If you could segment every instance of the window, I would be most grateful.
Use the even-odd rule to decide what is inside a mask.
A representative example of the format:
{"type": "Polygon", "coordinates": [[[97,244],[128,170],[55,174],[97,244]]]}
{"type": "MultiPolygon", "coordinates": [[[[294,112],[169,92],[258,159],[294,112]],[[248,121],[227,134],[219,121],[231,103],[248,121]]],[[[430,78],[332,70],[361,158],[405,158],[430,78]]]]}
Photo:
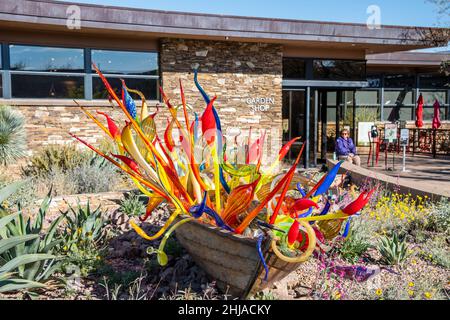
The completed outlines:
{"type": "Polygon", "coordinates": [[[434,114],[434,104],[437,99],[440,105],[440,116],[441,120],[446,120],[446,110],[448,106],[447,101],[447,90],[421,90],[420,92],[423,96],[424,102],[423,121],[432,121],[434,114]]]}
{"type": "Polygon", "coordinates": [[[96,64],[101,71],[106,74],[144,75],[151,75],[155,76],[158,75],[158,64],[157,53],[151,52],[140,52],[122,51],[100,50],[92,50],[92,62],[96,64]]]}
{"type": "MultiPolygon", "coordinates": [[[[144,52],[73,48],[51,47],[12,44],[5,47],[8,65],[2,67],[10,72],[0,71],[0,98],[2,93],[2,86],[6,84],[8,90],[6,97],[11,98],[88,99],[107,99],[108,95],[103,84],[98,76],[91,69],[91,61],[95,62],[119,95],[122,86],[120,81],[122,77],[130,89],[142,91],[148,100],[155,100],[159,98],[159,78],[158,54],[154,52],[144,52]]],[[[140,98],[136,95],[131,94],[135,98],[140,98]]],[[[0,64],[2,63],[0,54],[0,64]]]]}
{"type": "Polygon", "coordinates": [[[304,59],[298,58],[283,58],[283,78],[288,79],[306,79],[306,62],[304,59]]]}
{"type": "Polygon", "coordinates": [[[81,73],[84,72],[84,54],[83,49],[61,48],[32,46],[14,45],[10,45],[10,70],[41,72],[77,72],[81,73]]]}
{"type": "Polygon", "coordinates": [[[413,119],[414,108],[415,104],[413,100],[413,90],[403,89],[405,90],[385,90],[384,95],[384,115],[383,119],[388,121],[405,120],[409,121],[413,119]]]}
{"type": "Polygon", "coordinates": [[[357,90],[355,94],[356,101],[356,105],[359,106],[378,106],[379,104],[379,91],[377,90],[357,90]]]}
{"type": "Polygon", "coordinates": [[[337,109],[337,92],[335,91],[329,91],[325,94],[327,95],[326,101],[327,109],[327,122],[330,123],[336,123],[337,109]]]}
{"type": "Polygon", "coordinates": [[[450,81],[449,77],[442,74],[428,74],[424,75],[420,75],[419,78],[419,86],[420,88],[429,89],[436,89],[446,88],[450,89],[450,81]]]}
{"type": "Polygon", "coordinates": [[[40,75],[18,74],[11,74],[12,93],[12,97],[17,98],[57,98],[62,99],[66,98],[79,99],[84,99],[84,77],[80,76],[54,75],[40,75]]]}
{"type": "MultiPolygon", "coordinates": [[[[124,80],[128,88],[141,91],[147,99],[151,100],[155,100],[158,98],[157,93],[157,79],[146,79],[124,78],[124,80]]],[[[107,99],[109,95],[103,83],[99,77],[95,76],[93,79],[93,99],[107,99]]],[[[108,77],[108,81],[119,97],[121,97],[121,91],[122,85],[120,79],[116,78],[108,77]]],[[[130,92],[130,95],[135,99],[139,99],[139,97],[133,93],[130,92]]]]}
{"type": "Polygon", "coordinates": [[[408,74],[386,74],[384,80],[384,84],[385,88],[395,88],[399,89],[408,88],[414,88],[415,86],[415,79],[414,75],[408,74]]]}
{"type": "Polygon", "coordinates": [[[84,98],[84,49],[15,45],[10,45],[9,47],[11,78],[11,97],[16,98],[84,98]]]}
{"type": "MultiPolygon", "coordinates": [[[[112,87],[120,95],[122,85],[120,79],[123,78],[126,84],[129,88],[141,91],[148,100],[156,100],[159,98],[158,61],[158,57],[157,53],[149,52],[136,52],[122,51],[100,50],[92,50],[92,60],[106,76],[112,87]]],[[[104,99],[109,96],[100,78],[96,75],[93,76],[93,99],[104,99]]],[[[133,98],[138,99],[137,95],[130,93],[133,98]]]]}
{"type": "Polygon", "coordinates": [[[313,60],[313,78],[317,80],[336,80],[359,81],[366,81],[366,61],[340,60],[313,60]]]}

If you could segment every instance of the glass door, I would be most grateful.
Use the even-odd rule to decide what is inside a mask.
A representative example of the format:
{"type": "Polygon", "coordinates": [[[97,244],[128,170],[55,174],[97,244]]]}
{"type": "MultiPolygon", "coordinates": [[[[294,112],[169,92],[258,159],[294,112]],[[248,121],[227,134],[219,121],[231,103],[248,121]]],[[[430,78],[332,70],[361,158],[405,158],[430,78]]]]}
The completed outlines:
{"type": "MultiPolygon", "coordinates": [[[[301,136],[303,141],[305,134],[305,117],[306,109],[305,90],[298,89],[300,90],[283,90],[282,117],[283,125],[283,145],[295,137],[301,136]]],[[[291,150],[288,155],[290,159],[297,154],[300,150],[301,144],[296,142],[291,148],[291,150]]]]}
{"type": "Polygon", "coordinates": [[[319,160],[322,162],[334,152],[335,148],[335,142],[341,130],[345,128],[349,130],[352,138],[355,139],[354,95],[354,91],[348,91],[336,89],[318,89],[318,109],[319,107],[318,118],[317,135],[318,139],[317,146],[317,153],[320,155],[319,160]]]}

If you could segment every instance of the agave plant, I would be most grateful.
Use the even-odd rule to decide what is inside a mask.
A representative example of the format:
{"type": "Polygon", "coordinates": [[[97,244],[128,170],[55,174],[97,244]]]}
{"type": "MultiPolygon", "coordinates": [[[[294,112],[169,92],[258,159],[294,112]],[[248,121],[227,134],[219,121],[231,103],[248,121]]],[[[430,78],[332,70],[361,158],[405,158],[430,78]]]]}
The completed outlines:
{"type": "Polygon", "coordinates": [[[82,207],[79,202],[76,209],[69,205],[69,210],[62,215],[66,220],[66,224],[64,234],[65,251],[76,251],[85,249],[86,247],[95,245],[102,241],[102,240],[106,234],[104,227],[107,223],[107,219],[104,218],[104,214],[98,206],[93,212],[90,207],[90,203],[88,202],[85,207],[82,207]]]}
{"type": "Polygon", "coordinates": [[[7,106],[0,106],[0,165],[7,165],[24,156],[26,151],[26,137],[24,129],[24,119],[22,115],[7,106]]]}
{"type": "MultiPolygon", "coordinates": [[[[51,199],[48,195],[43,201],[38,213],[34,221],[30,218],[25,219],[20,204],[16,213],[10,214],[0,220],[0,292],[12,291],[22,289],[41,287],[45,286],[44,282],[59,268],[59,262],[57,258],[53,253],[62,242],[57,235],[57,228],[59,224],[64,217],[62,216],[54,220],[43,237],[41,235],[46,215],[51,199]]],[[[0,189],[0,200],[6,197],[19,188],[22,184],[17,184],[0,189]]]]}
{"type": "Polygon", "coordinates": [[[145,213],[146,208],[142,200],[140,195],[134,194],[128,194],[130,195],[122,200],[121,201],[119,210],[129,216],[134,217],[139,216],[145,213]]]}
{"type": "Polygon", "coordinates": [[[407,247],[405,238],[402,240],[395,232],[392,237],[381,237],[377,246],[379,251],[382,256],[382,261],[388,265],[395,265],[400,264],[406,259],[407,255],[407,247]]]}

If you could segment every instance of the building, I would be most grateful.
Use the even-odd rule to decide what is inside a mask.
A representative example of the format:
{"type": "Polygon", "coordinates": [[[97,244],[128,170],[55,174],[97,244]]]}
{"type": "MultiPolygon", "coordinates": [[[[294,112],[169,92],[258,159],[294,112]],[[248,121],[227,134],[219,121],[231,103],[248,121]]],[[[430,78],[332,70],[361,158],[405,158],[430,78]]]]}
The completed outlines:
{"type": "MultiPolygon", "coordinates": [[[[46,0],[1,0],[0,6],[1,78],[0,104],[14,105],[26,116],[30,150],[50,143],[63,143],[71,139],[67,131],[74,132],[94,143],[101,139],[101,132],[77,109],[74,99],[84,106],[107,110],[115,117],[120,117],[111,108],[101,81],[92,70],[90,62],[95,62],[107,76],[114,87],[120,88],[120,78],[126,79],[128,87],[143,90],[152,106],[159,102],[159,86],[163,86],[171,98],[178,99],[178,80],[183,80],[188,101],[196,108],[203,108],[204,104],[193,83],[193,68],[200,68],[199,80],[209,94],[219,96],[216,106],[225,125],[233,125],[244,128],[270,129],[271,138],[285,141],[299,135],[309,141],[306,152],[311,163],[324,158],[331,149],[335,134],[343,126],[349,127],[356,138],[359,121],[413,120],[415,101],[421,92],[426,99],[425,120],[431,121],[432,108],[435,98],[441,103],[443,119],[450,120],[448,79],[438,72],[441,60],[450,60],[450,54],[404,53],[410,50],[425,48],[431,46],[422,37],[424,28],[388,26],[372,30],[365,25],[172,12],[78,4],[46,0]],[[81,28],[76,28],[78,12],[81,18],[81,28]]],[[[164,110],[158,117],[164,123],[167,114],[164,110]]]]}

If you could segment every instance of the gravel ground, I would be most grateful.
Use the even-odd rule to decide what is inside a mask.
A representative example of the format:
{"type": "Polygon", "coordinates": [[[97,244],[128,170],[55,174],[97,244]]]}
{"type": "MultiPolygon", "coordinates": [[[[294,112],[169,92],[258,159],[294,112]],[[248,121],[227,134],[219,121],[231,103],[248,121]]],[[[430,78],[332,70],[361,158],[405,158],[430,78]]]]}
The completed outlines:
{"type": "MultiPolygon", "coordinates": [[[[156,260],[156,255],[147,255],[148,246],[159,247],[159,240],[150,242],[142,238],[129,228],[128,217],[116,211],[112,214],[113,222],[120,233],[108,243],[104,260],[96,272],[85,278],[70,277],[66,287],[56,287],[39,295],[38,299],[201,299],[233,299],[233,297],[221,294],[217,289],[214,282],[209,279],[202,269],[197,266],[175,238],[171,237],[166,247],[169,261],[165,267],[160,267],[156,260]],[[108,292],[105,287],[104,276],[108,282],[108,292]],[[116,296],[114,290],[120,285],[116,296]]],[[[312,258],[302,265],[297,270],[281,281],[264,290],[261,294],[266,298],[271,295],[277,299],[289,300],[336,299],[398,299],[421,298],[436,299],[448,299],[450,274],[448,270],[423,260],[418,253],[422,249],[420,245],[411,245],[409,249],[413,252],[403,266],[396,266],[391,268],[395,273],[383,270],[377,275],[365,282],[359,283],[354,280],[342,279],[333,275],[329,276],[321,268],[318,259],[312,258]]],[[[154,234],[169,216],[167,206],[157,209],[147,223],[143,224],[143,229],[149,234],[154,234]]],[[[377,265],[380,257],[376,250],[369,250],[361,265],[370,266],[377,265]]],[[[13,299],[28,299],[33,298],[25,294],[4,295],[0,294],[0,298],[13,299]]],[[[334,263],[338,265],[349,265],[346,263],[335,259],[334,263]]]]}

